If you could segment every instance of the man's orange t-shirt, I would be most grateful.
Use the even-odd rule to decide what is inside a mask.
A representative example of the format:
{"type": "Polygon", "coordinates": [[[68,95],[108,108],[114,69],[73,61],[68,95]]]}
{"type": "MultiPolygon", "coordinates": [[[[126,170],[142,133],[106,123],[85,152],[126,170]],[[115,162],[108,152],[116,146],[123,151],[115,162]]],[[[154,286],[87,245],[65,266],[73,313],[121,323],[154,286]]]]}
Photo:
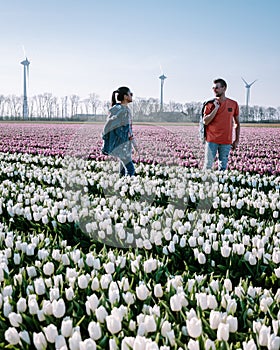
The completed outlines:
{"type": "MultiPolygon", "coordinates": [[[[206,141],[215,143],[220,144],[232,144],[233,120],[234,117],[239,115],[239,110],[238,103],[232,99],[226,98],[226,101],[220,102],[220,106],[213,120],[206,127],[206,141]]],[[[204,115],[209,115],[214,108],[214,103],[209,102],[205,107],[204,111],[204,115]]]]}

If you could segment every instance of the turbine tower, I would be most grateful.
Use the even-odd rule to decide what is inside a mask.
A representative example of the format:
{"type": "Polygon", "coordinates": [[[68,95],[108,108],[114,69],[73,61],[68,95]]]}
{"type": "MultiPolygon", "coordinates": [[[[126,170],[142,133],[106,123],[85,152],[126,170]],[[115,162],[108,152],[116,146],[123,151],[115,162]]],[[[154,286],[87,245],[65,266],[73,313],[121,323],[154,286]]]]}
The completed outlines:
{"type": "Polygon", "coordinates": [[[249,118],[249,114],[248,116],[249,109],[249,105],[250,91],[251,86],[257,81],[255,80],[251,83],[250,84],[245,81],[245,79],[241,77],[241,78],[245,84],[245,88],[247,89],[246,96],[246,118],[250,119],[249,118]]]}
{"type": "Polygon", "coordinates": [[[23,85],[24,83],[23,90],[23,118],[24,120],[28,119],[28,110],[27,93],[27,78],[29,78],[29,66],[30,62],[28,61],[27,56],[24,61],[21,62],[21,63],[24,67],[24,76],[23,85]]]}
{"type": "Polygon", "coordinates": [[[161,80],[161,87],[160,102],[160,110],[162,113],[163,109],[163,89],[164,81],[167,77],[163,74],[158,78],[161,80]]]}

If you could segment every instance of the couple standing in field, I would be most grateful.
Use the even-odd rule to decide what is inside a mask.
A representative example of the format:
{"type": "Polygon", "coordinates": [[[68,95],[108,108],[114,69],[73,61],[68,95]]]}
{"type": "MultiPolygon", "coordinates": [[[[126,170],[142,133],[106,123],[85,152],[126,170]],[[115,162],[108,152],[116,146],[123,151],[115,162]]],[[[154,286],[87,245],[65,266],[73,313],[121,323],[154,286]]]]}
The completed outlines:
{"type": "MultiPolygon", "coordinates": [[[[215,99],[206,103],[203,113],[203,121],[206,129],[204,169],[211,169],[213,165],[215,158],[218,152],[218,170],[226,170],[228,162],[228,158],[231,148],[235,150],[239,142],[240,129],[239,116],[239,107],[237,102],[229,98],[227,98],[225,94],[227,87],[225,80],[219,78],[214,80],[213,90],[215,95],[215,99]],[[235,136],[233,141],[233,126],[235,129],[235,136]]],[[[103,146],[102,150],[103,154],[116,156],[120,161],[120,176],[132,176],[136,173],[132,157],[132,147],[138,153],[137,145],[132,130],[132,119],[131,112],[128,106],[132,101],[133,94],[128,87],[121,87],[113,92],[110,113],[105,124],[102,136],[103,140],[103,146]]]]}

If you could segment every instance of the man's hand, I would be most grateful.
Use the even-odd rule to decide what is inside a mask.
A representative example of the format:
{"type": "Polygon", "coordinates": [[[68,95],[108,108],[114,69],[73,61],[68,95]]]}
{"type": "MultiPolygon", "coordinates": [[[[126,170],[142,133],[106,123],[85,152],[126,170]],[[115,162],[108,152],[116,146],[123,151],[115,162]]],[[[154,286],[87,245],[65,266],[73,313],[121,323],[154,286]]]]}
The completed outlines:
{"type": "Polygon", "coordinates": [[[236,140],[232,143],[232,150],[236,150],[237,147],[239,142],[236,140]]]}

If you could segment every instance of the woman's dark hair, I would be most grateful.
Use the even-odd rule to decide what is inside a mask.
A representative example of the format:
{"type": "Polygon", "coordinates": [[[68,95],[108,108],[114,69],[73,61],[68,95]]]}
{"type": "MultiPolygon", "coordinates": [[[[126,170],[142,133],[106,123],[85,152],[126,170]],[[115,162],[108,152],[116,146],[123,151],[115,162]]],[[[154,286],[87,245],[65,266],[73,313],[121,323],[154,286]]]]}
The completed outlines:
{"type": "Polygon", "coordinates": [[[112,99],[111,104],[113,106],[117,103],[116,100],[120,102],[124,100],[124,95],[128,95],[128,94],[130,91],[131,90],[127,87],[119,87],[117,90],[113,91],[112,95],[112,99]],[[117,93],[117,97],[116,99],[116,95],[117,93]]]}

